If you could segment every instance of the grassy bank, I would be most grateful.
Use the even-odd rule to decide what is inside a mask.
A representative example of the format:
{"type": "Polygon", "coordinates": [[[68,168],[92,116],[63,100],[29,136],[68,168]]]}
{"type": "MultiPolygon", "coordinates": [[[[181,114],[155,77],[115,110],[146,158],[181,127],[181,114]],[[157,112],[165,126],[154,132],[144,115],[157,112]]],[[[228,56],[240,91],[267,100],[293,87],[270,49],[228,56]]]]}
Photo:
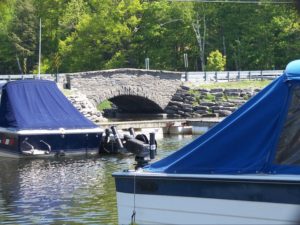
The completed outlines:
{"type": "Polygon", "coordinates": [[[201,88],[208,89],[222,88],[227,89],[246,89],[250,88],[257,89],[261,89],[268,85],[271,81],[267,80],[259,81],[250,81],[246,80],[248,81],[241,81],[223,82],[216,82],[197,84],[198,85],[194,84],[191,83],[187,85],[193,89],[197,89],[201,88]]]}

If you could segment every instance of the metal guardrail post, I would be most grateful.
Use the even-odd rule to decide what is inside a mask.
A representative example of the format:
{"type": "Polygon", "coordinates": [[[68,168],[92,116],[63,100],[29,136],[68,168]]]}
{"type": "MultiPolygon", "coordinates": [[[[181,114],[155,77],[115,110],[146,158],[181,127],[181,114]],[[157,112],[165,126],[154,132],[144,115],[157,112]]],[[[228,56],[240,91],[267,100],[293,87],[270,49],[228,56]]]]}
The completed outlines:
{"type": "Polygon", "coordinates": [[[187,76],[183,73],[181,75],[181,81],[185,81],[187,79],[185,77],[187,76]]]}
{"type": "Polygon", "coordinates": [[[230,80],[230,75],[229,71],[227,71],[227,75],[228,83],[230,80]]]}
{"type": "Polygon", "coordinates": [[[205,81],[207,81],[207,77],[206,70],[204,73],[205,81]]]}
{"type": "Polygon", "coordinates": [[[249,71],[248,74],[248,79],[251,80],[251,71],[249,71]]]}
{"type": "Polygon", "coordinates": [[[218,80],[218,74],[216,70],[215,72],[215,77],[216,83],[218,80]]]}
{"type": "Polygon", "coordinates": [[[240,71],[238,71],[237,81],[238,80],[239,82],[240,78],[240,71]]]}
{"type": "Polygon", "coordinates": [[[260,72],[261,78],[261,82],[263,79],[263,71],[261,69],[261,74],[260,72]]]}

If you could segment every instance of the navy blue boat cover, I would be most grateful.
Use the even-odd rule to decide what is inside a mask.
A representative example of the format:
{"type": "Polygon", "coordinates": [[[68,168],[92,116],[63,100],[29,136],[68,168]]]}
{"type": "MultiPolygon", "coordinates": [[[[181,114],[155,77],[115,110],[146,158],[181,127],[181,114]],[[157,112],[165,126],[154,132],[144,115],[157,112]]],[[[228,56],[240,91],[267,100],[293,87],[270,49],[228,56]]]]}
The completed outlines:
{"type": "Polygon", "coordinates": [[[9,82],[3,86],[2,91],[0,110],[0,126],[2,127],[13,128],[17,130],[26,129],[57,129],[62,128],[66,129],[85,128],[95,128],[97,126],[82,115],[68,100],[60,91],[54,82],[45,80],[23,80],[19,81],[15,81],[9,82]]]}
{"type": "Polygon", "coordinates": [[[261,173],[300,174],[300,60],[296,60],[288,64],[284,74],[275,80],[236,111],[206,133],[169,156],[148,166],[144,167],[145,171],[155,172],[197,174],[246,174],[261,173]]]}

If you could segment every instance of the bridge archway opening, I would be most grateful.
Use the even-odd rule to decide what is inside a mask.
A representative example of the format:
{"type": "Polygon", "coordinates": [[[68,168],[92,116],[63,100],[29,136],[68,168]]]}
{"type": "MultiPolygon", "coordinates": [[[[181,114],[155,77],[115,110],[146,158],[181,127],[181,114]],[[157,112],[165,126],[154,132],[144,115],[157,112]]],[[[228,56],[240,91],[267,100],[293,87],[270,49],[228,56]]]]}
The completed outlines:
{"type": "Polygon", "coordinates": [[[163,113],[163,110],[159,105],[152,101],[144,97],[139,96],[127,95],[121,95],[109,99],[109,101],[113,103],[118,109],[118,111],[122,113],[139,114],[154,114],[163,113]]]}

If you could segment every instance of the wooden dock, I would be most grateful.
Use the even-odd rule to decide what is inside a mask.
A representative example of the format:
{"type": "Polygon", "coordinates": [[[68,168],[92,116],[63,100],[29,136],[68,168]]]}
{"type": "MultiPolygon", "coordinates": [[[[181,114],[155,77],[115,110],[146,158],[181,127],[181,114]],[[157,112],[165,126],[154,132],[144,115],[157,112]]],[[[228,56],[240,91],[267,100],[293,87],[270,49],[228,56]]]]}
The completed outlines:
{"type": "Polygon", "coordinates": [[[207,127],[211,127],[223,120],[223,118],[188,118],[184,119],[180,118],[181,119],[166,119],[152,120],[130,121],[115,121],[101,122],[97,124],[104,128],[115,126],[119,129],[127,129],[131,127],[135,129],[150,128],[158,128],[173,127],[188,126],[207,127]]]}

